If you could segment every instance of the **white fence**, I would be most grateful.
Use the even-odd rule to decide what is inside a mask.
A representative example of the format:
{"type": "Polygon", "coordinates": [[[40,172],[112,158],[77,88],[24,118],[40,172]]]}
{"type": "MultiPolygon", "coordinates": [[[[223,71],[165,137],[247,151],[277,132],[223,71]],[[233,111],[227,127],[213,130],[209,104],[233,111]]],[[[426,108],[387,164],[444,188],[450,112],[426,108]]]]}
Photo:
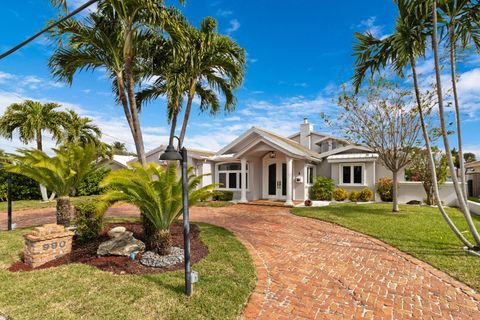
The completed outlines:
{"type": "MultiPolygon", "coordinates": [[[[424,190],[423,186],[421,182],[416,182],[404,181],[399,183],[399,203],[406,203],[412,200],[417,200],[422,201],[426,198],[426,194],[424,190]]],[[[453,186],[453,182],[447,182],[440,187],[440,197],[444,204],[448,206],[456,206],[456,196],[455,191],[453,186]]]]}

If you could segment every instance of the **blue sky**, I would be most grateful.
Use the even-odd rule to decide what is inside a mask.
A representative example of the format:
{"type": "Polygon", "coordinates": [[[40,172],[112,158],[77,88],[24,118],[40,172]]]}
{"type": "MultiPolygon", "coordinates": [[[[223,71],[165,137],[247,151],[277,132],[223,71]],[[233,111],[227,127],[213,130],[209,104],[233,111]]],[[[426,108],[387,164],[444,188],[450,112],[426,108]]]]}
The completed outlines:
{"type": "MultiPolygon", "coordinates": [[[[253,125],[259,126],[286,135],[295,132],[304,117],[308,117],[318,131],[326,131],[319,116],[321,112],[331,113],[336,108],[335,99],[339,92],[339,84],[350,79],[353,67],[352,46],[354,32],[369,30],[379,37],[391,33],[396,11],[393,1],[378,0],[337,2],[304,0],[290,1],[191,0],[181,9],[191,22],[198,25],[203,17],[212,16],[218,19],[220,32],[228,34],[248,51],[248,63],[244,86],[237,91],[238,102],[236,111],[227,115],[222,114],[214,118],[194,112],[187,134],[187,146],[217,150],[253,125]]],[[[0,61],[0,113],[11,103],[27,98],[58,102],[94,119],[102,128],[105,133],[104,140],[108,142],[115,140],[126,142],[129,149],[134,150],[129,131],[121,109],[114,101],[109,81],[101,71],[77,74],[72,87],[54,81],[50,75],[47,65],[51,47],[45,38],[41,38],[20,51],[0,61]]],[[[5,2],[1,15],[0,24],[0,51],[4,51],[37,31],[58,12],[51,8],[48,0],[5,2]]],[[[464,104],[464,143],[467,150],[480,154],[480,143],[475,135],[479,126],[480,58],[467,57],[461,67],[460,88],[464,104]]],[[[168,130],[164,100],[160,100],[144,108],[141,118],[146,148],[151,149],[165,142],[168,130]]],[[[432,60],[428,55],[426,60],[420,63],[424,85],[432,81],[432,60]]],[[[11,151],[22,145],[17,141],[0,140],[0,148],[11,151]]],[[[86,0],[71,0],[71,6],[77,6],[86,0]]]]}

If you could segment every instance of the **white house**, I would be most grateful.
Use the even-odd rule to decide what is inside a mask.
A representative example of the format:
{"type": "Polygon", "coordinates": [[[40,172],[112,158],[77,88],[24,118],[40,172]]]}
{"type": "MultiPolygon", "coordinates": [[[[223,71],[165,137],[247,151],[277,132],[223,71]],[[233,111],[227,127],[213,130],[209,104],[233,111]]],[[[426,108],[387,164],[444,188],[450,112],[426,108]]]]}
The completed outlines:
{"type": "MultiPolygon", "coordinates": [[[[332,177],[336,185],[350,191],[368,188],[374,191],[379,178],[392,175],[379,161],[378,156],[365,146],[352,144],[348,140],[314,131],[308,120],[304,119],[299,132],[289,137],[282,136],[258,127],[253,127],[217,152],[192,149],[188,148],[189,156],[188,163],[194,167],[196,174],[210,174],[203,178],[202,185],[214,183],[219,185],[218,189],[232,191],[236,201],[245,202],[262,199],[281,200],[287,205],[292,205],[294,201],[303,201],[309,198],[309,190],[316,176],[332,177]]],[[[417,182],[405,182],[403,169],[399,174],[400,188],[400,203],[412,200],[422,200],[425,196],[422,186],[417,182]]],[[[160,163],[159,158],[167,146],[163,145],[147,153],[147,161],[160,163]]],[[[445,204],[451,204],[448,198],[445,204]]],[[[377,194],[374,199],[380,200],[377,194]]]]}

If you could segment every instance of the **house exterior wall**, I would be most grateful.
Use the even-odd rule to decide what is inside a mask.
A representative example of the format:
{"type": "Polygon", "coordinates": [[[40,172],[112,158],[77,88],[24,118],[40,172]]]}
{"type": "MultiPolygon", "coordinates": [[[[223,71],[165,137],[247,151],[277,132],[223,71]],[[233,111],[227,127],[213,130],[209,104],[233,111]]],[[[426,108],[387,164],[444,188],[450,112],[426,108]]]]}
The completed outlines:
{"type": "Polygon", "coordinates": [[[359,191],[365,188],[368,188],[375,192],[375,188],[376,178],[375,171],[376,162],[358,162],[350,163],[344,162],[346,163],[331,163],[331,178],[334,179],[337,188],[338,187],[343,188],[350,192],[354,190],[359,191]],[[364,183],[360,185],[345,185],[341,183],[340,178],[340,167],[342,164],[363,165],[364,167],[364,183]]]}
{"type": "Polygon", "coordinates": [[[308,187],[306,184],[306,178],[305,161],[301,160],[294,160],[293,165],[293,199],[295,200],[299,200],[303,201],[308,198],[308,187]],[[296,176],[297,177],[302,177],[302,182],[300,183],[295,181],[296,176]]]}

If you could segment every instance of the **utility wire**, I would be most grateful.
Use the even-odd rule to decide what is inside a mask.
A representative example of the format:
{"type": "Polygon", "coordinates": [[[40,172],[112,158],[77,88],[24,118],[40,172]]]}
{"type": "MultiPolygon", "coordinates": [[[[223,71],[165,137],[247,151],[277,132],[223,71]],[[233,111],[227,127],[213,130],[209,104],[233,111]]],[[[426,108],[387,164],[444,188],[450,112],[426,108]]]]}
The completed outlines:
{"type": "Polygon", "coordinates": [[[41,35],[47,32],[53,28],[57,26],[66,20],[77,14],[85,9],[91,5],[99,1],[100,0],[90,0],[67,15],[61,19],[48,26],[28,39],[24,41],[16,46],[0,55],[0,60],[4,58],[13,53],[34,40],[40,36],[41,35]]]}

